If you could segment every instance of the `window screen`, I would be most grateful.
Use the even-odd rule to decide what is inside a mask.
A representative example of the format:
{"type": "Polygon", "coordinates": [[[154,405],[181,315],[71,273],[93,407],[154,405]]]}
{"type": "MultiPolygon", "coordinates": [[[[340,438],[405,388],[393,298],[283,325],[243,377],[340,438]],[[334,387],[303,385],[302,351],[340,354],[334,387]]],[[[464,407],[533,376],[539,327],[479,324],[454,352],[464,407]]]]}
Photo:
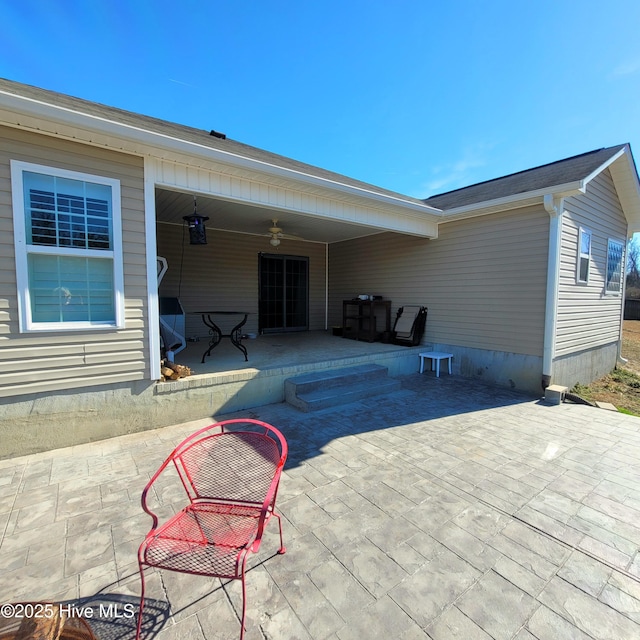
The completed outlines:
{"type": "Polygon", "coordinates": [[[622,289],[622,284],[624,243],[618,241],[608,240],[607,261],[606,288],[606,293],[620,293],[622,289]]]}
{"type": "Polygon", "coordinates": [[[29,244],[84,249],[111,250],[112,246],[111,233],[111,195],[109,186],[89,183],[70,179],[25,172],[24,178],[28,231],[29,244]]]}

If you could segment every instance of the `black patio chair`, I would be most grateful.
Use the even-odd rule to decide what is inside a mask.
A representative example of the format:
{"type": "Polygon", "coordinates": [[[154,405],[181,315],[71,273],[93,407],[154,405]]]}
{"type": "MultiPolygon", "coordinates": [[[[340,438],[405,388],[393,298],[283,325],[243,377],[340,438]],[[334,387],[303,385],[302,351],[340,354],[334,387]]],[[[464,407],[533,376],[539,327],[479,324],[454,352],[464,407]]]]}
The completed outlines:
{"type": "Polygon", "coordinates": [[[392,343],[405,346],[414,346],[419,345],[425,330],[427,315],[428,310],[426,306],[414,305],[404,305],[398,309],[392,332],[392,343]]]}

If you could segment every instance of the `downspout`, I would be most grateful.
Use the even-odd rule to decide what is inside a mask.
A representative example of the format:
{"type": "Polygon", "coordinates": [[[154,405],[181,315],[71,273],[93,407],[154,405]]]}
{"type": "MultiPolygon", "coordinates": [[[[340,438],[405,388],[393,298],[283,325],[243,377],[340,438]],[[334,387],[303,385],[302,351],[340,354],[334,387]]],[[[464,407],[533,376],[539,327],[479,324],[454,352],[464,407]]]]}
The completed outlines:
{"type": "Polygon", "coordinates": [[[560,265],[560,258],[562,227],[562,216],[564,208],[564,198],[555,197],[551,194],[545,194],[543,198],[544,207],[550,217],[549,236],[549,244],[545,309],[542,379],[542,388],[546,389],[551,383],[553,375],[553,362],[555,351],[560,265]]]}

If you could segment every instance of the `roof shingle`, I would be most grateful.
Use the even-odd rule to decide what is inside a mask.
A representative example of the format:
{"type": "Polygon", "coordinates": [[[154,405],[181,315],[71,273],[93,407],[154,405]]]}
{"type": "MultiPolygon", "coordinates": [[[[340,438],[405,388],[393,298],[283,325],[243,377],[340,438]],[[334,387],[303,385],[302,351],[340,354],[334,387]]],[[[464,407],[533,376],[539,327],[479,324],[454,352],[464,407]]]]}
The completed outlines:
{"type": "Polygon", "coordinates": [[[428,205],[445,210],[471,205],[543,189],[550,189],[554,187],[582,180],[591,174],[627,145],[618,145],[613,147],[603,148],[534,168],[429,197],[423,201],[428,205]]]}
{"type": "Polygon", "coordinates": [[[425,201],[389,190],[277,154],[257,148],[229,138],[212,135],[209,130],[203,130],[128,111],[5,79],[0,78],[0,91],[27,98],[73,111],[170,137],[268,164],[378,194],[396,198],[425,206],[425,201]]]}

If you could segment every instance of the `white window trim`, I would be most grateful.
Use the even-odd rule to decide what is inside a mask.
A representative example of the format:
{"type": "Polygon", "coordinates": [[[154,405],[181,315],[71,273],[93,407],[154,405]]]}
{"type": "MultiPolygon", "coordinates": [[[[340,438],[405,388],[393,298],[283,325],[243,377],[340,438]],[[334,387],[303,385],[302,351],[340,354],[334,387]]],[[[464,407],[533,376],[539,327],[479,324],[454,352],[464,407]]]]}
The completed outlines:
{"type": "Polygon", "coordinates": [[[606,266],[605,273],[604,294],[608,296],[621,296],[623,291],[624,280],[626,273],[625,264],[626,266],[626,241],[614,238],[608,238],[607,241],[606,266]],[[609,291],[607,287],[609,278],[609,250],[612,242],[622,246],[622,253],[620,267],[620,276],[619,291],[609,291]]]}
{"type": "Polygon", "coordinates": [[[581,226],[578,233],[577,255],[576,276],[576,284],[589,284],[591,272],[592,260],[592,251],[593,235],[591,231],[581,226]],[[582,280],[580,276],[580,271],[581,261],[585,256],[588,260],[587,280],[582,280]],[[582,239],[584,233],[590,237],[589,248],[589,254],[583,254],[581,250],[582,248],[582,239]]]}
{"type": "Polygon", "coordinates": [[[110,330],[124,328],[125,315],[124,304],[124,279],[122,243],[121,189],[119,180],[111,178],[15,160],[11,160],[11,173],[14,237],[20,332],[110,330]],[[44,253],[59,255],[80,255],[78,250],[57,247],[53,248],[28,245],[27,240],[26,214],[24,204],[24,193],[23,172],[30,172],[109,186],[112,191],[112,222],[113,244],[112,251],[82,250],[81,256],[102,258],[108,254],[113,260],[115,322],[58,322],[52,323],[32,322],[28,272],[28,253],[44,253]]]}

